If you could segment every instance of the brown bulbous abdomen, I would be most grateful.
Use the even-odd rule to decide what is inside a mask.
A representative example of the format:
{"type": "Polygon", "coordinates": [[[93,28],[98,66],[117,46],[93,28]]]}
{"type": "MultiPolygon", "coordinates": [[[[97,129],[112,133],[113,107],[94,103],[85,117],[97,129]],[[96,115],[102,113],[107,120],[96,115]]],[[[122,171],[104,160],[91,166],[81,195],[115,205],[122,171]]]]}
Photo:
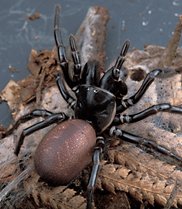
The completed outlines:
{"type": "Polygon", "coordinates": [[[37,172],[44,181],[52,185],[56,186],[61,185],[65,185],[78,176],[83,169],[92,161],[92,157],[93,151],[96,141],[96,135],[95,131],[89,123],[83,120],[73,119],[74,120],[69,120],[59,124],[52,129],[52,130],[47,133],[40,143],[37,148],[34,159],[35,164],[35,168],[37,172]]]}

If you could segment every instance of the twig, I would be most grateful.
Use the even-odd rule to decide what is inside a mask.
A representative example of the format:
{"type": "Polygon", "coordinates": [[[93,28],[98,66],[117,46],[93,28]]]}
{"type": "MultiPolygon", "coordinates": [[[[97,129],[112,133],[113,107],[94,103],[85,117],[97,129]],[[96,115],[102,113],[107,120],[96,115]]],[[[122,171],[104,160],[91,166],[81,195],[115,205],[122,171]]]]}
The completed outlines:
{"type": "Polygon", "coordinates": [[[167,67],[172,65],[173,63],[174,57],[175,59],[177,49],[179,45],[180,40],[182,31],[182,15],[179,16],[179,21],[176,26],[175,30],[167,46],[160,63],[159,64],[160,67],[167,67]]]}
{"type": "Polygon", "coordinates": [[[76,36],[78,40],[78,46],[80,50],[82,64],[84,65],[88,60],[92,59],[96,59],[100,63],[101,67],[101,69],[104,69],[105,61],[105,51],[106,31],[107,23],[109,19],[109,14],[107,9],[103,7],[95,6],[91,7],[90,7],[88,11],[84,20],[78,30],[76,34],[76,36]]]}

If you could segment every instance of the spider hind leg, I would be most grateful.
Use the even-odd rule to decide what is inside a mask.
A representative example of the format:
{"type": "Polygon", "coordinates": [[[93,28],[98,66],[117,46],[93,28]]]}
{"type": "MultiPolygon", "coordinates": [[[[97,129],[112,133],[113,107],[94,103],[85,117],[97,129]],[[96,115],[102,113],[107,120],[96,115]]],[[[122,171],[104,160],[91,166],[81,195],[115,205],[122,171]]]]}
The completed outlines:
{"type": "MultiPolygon", "coordinates": [[[[22,131],[21,135],[20,136],[14,152],[16,156],[17,154],[17,157],[19,153],[25,137],[43,128],[50,126],[51,124],[61,122],[67,119],[68,117],[63,113],[54,113],[50,115],[46,118],[46,119],[40,122],[36,123],[29,127],[28,127],[22,131]]],[[[20,118],[19,120],[21,120],[20,118]]]]}
{"type": "Polygon", "coordinates": [[[112,126],[110,130],[110,136],[118,137],[119,138],[124,141],[132,143],[137,144],[140,146],[144,146],[148,148],[153,148],[151,149],[155,150],[160,153],[170,157],[178,161],[182,162],[182,157],[181,157],[174,153],[170,150],[160,145],[155,142],[145,138],[138,136],[122,130],[122,129],[115,126],[112,126]]]}

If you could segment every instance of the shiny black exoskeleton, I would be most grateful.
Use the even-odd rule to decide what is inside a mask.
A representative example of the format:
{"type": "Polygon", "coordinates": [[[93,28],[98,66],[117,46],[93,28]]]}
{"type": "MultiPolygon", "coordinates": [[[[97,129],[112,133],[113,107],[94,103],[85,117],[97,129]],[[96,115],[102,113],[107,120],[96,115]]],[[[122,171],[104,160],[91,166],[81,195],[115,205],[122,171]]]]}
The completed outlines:
{"type": "Polygon", "coordinates": [[[175,159],[182,161],[181,157],[178,156],[169,150],[145,138],[131,134],[122,130],[118,125],[125,123],[130,123],[139,121],[151,115],[164,111],[173,113],[182,114],[182,108],[165,103],[152,106],[138,113],[129,115],[122,115],[121,113],[131,106],[137,103],[157,76],[164,71],[160,69],[156,69],[147,74],[140,88],[135,94],[128,98],[123,98],[127,93],[127,86],[125,82],[126,78],[126,70],[122,67],[129,47],[129,41],[125,42],[117,59],[113,67],[106,71],[101,78],[98,61],[90,60],[82,67],[79,51],[78,52],[75,39],[71,34],[70,39],[70,45],[74,67],[70,70],[65,50],[62,40],[59,25],[59,17],[60,9],[58,5],[55,12],[54,29],[54,35],[57,48],[58,58],[58,62],[61,68],[61,72],[56,76],[56,82],[62,96],[69,106],[74,112],[74,120],[72,120],[64,113],[55,113],[45,110],[35,110],[19,119],[12,128],[5,135],[10,134],[21,123],[38,116],[46,119],[23,130],[16,147],[15,154],[18,155],[25,136],[29,135],[36,131],[41,129],[54,123],[63,123],[56,126],[54,130],[48,133],[42,143],[44,148],[39,147],[36,156],[36,162],[38,162],[37,172],[39,173],[39,166],[44,179],[53,179],[48,174],[50,168],[50,173],[54,174],[54,167],[49,166],[45,168],[41,164],[44,157],[45,166],[47,166],[46,159],[53,162],[55,156],[54,152],[57,148],[57,144],[64,147],[56,160],[56,166],[61,158],[62,168],[55,171],[59,173],[58,182],[66,182],[70,179],[72,168],[76,169],[76,174],[73,176],[76,177],[84,166],[88,164],[92,156],[91,151],[93,151],[93,167],[88,185],[87,198],[87,209],[92,208],[93,194],[96,178],[99,168],[100,157],[104,147],[106,137],[115,136],[123,140],[138,144],[141,144],[154,149],[175,159]],[[68,178],[59,180],[62,176],[60,172],[64,172],[64,168],[67,170],[68,178]],[[72,162],[76,159],[83,159],[85,155],[89,159],[83,162],[72,162]],[[73,165],[70,169],[68,164],[64,163],[67,159],[73,165]],[[67,148],[73,152],[73,156],[69,154],[67,148]],[[52,149],[51,153],[47,153],[47,148],[52,149]],[[84,152],[84,146],[89,152],[84,152]],[[80,137],[82,143],[78,143],[80,137]],[[79,128],[75,126],[79,124],[79,128]],[[88,137],[90,141],[86,141],[88,137]],[[53,153],[53,158],[51,157],[53,153]]]}
{"type": "Polygon", "coordinates": [[[100,88],[94,86],[88,85],[80,85],[75,92],[77,100],[75,106],[75,117],[81,119],[85,120],[92,124],[98,134],[104,131],[112,122],[115,116],[116,112],[116,105],[115,96],[109,92],[100,88]]]}

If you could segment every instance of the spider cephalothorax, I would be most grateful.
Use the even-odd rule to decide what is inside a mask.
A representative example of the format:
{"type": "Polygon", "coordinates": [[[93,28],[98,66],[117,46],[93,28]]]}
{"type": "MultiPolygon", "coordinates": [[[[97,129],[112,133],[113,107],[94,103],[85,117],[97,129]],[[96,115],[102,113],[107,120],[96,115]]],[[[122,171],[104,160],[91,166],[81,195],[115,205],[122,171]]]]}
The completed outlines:
{"type": "Polygon", "coordinates": [[[138,102],[156,77],[164,71],[161,69],[156,69],[147,74],[141,86],[137,92],[129,98],[123,99],[127,92],[127,86],[125,82],[126,76],[125,69],[123,69],[123,63],[129,47],[129,41],[125,42],[117,59],[114,65],[101,76],[99,70],[98,61],[90,60],[82,67],[81,60],[74,36],[70,35],[70,45],[74,66],[71,73],[69,73],[69,64],[66,57],[65,48],[62,41],[59,23],[59,15],[60,9],[58,5],[56,8],[54,24],[54,34],[58,55],[58,62],[61,68],[61,72],[56,76],[56,82],[62,96],[74,113],[74,119],[70,118],[64,112],[54,113],[44,109],[34,110],[30,113],[20,118],[8,133],[11,133],[20,123],[38,116],[46,119],[23,130],[16,147],[15,154],[18,155],[25,136],[29,135],[54,123],[59,123],[50,131],[43,138],[35,152],[35,167],[38,174],[47,182],[55,186],[66,184],[70,181],[78,176],[82,169],[93,161],[93,165],[88,186],[87,209],[92,207],[93,194],[96,178],[99,168],[100,157],[107,137],[115,136],[123,140],[153,148],[160,152],[176,159],[182,161],[181,157],[154,142],[139,136],[134,135],[124,131],[116,125],[126,123],[130,123],[139,121],[151,115],[161,111],[182,114],[182,108],[165,103],[154,105],[138,113],[129,115],[122,115],[121,113],[131,106],[138,102]]]}
{"type": "Polygon", "coordinates": [[[92,125],[95,129],[97,133],[100,133],[104,131],[112,122],[116,113],[116,103],[115,96],[111,93],[107,91],[100,88],[88,85],[82,85],[77,88],[76,95],[77,101],[75,107],[75,117],[78,118],[85,120],[91,123],[92,125]]]}

